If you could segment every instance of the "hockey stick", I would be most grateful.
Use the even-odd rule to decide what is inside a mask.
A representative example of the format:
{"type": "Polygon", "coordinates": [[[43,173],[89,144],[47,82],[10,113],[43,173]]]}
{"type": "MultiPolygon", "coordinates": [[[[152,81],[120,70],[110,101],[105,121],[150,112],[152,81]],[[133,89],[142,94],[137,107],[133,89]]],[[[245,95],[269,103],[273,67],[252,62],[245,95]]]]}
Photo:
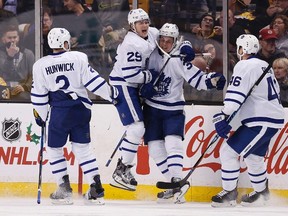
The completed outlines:
{"type": "Polygon", "coordinates": [[[122,142],[126,135],[126,131],[125,131],[122,136],[118,143],[117,144],[113,152],[107,162],[105,166],[108,167],[117,151],[119,148],[122,142]]]}
{"type": "MultiPolygon", "coordinates": [[[[181,187],[186,183],[188,179],[200,163],[204,157],[209,148],[218,140],[219,136],[217,133],[216,135],[211,142],[204,151],[194,165],[190,170],[188,173],[181,181],[177,182],[162,182],[160,181],[156,183],[156,187],[162,189],[171,189],[179,187],[181,187]]],[[[245,102],[255,88],[256,87],[257,87],[266,74],[267,74],[271,67],[270,63],[268,66],[255,83],[251,88],[247,94],[244,100],[237,110],[235,111],[228,117],[227,122],[229,124],[245,102]]]]}
{"type": "Polygon", "coordinates": [[[42,178],[42,168],[43,156],[44,142],[45,130],[45,126],[42,126],[41,129],[41,138],[40,147],[40,151],[39,158],[40,156],[39,165],[39,169],[38,182],[38,186],[37,203],[40,204],[41,202],[41,194],[42,178]]]}
{"type": "Polygon", "coordinates": [[[176,57],[183,57],[185,56],[180,54],[178,55],[173,55],[173,52],[177,50],[178,50],[183,41],[183,36],[181,36],[178,42],[178,43],[172,51],[172,54],[169,54],[162,49],[158,43],[157,40],[155,42],[157,46],[163,54],[167,56],[168,58],[160,70],[158,75],[154,82],[153,81],[153,85],[154,87],[157,83],[159,79],[163,73],[166,66],[171,58],[176,57]]]}

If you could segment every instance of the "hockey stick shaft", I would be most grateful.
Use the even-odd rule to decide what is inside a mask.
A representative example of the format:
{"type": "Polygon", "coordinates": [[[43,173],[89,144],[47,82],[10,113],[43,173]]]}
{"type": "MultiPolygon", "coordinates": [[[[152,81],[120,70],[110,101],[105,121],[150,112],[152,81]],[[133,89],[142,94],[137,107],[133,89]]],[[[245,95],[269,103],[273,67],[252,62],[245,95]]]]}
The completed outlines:
{"type": "Polygon", "coordinates": [[[125,131],[122,136],[118,143],[117,144],[115,148],[107,162],[105,166],[108,167],[110,164],[113,158],[120,146],[122,142],[126,135],[126,131],[125,131]]]}
{"type": "MultiPolygon", "coordinates": [[[[168,58],[160,70],[158,75],[153,84],[153,86],[157,86],[155,85],[157,84],[159,79],[164,71],[165,68],[171,58],[176,57],[176,58],[179,57],[184,57],[184,55],[178,54],[180,55],[176,55],[170,54],[163,50],[158,43],[157,40],[155,42],[157,46],[161,51],[162,53],[168,57],[168,58]]],[[[178,50],[180,46],[183,41],[183,36],[181,36],[177,45],[173,50],[178,50]]]]}
{"type": "Polygon", "coordinates": [[[37,203],[40,204],[41,202],[41,194],[42,178],[42,169],[43,163],[42,165],[43,160],[43,156],[44,142],[45,130],[45,126],[42,126],[41,129],[41,140],[40,144],[39,161],[39,169],[38,182],[38,186],[37,203]]]}
{"type": "MultiPolygon", "coordinates": [[[[194,165],[190,170],[188,173],[181,181],[177,182],[157,182],[156,185],[158,188],[163,189],[171,189],[183,186],[194,171],[196,168],[200,163],[204,157],[209,148],[218,140],[219,136],[217,133],[216,135],[211,142],[204,151],[194,165]]],[[[251,88],[248,92],[244,100],[237,110],[235,111],[228,117],[227,122],[229,124],[245,102],[255,88],[256,87],[257,87],[264,77],[267,74],[271,67],[270,63],[268,66],[258,79],[251,88]]]]}

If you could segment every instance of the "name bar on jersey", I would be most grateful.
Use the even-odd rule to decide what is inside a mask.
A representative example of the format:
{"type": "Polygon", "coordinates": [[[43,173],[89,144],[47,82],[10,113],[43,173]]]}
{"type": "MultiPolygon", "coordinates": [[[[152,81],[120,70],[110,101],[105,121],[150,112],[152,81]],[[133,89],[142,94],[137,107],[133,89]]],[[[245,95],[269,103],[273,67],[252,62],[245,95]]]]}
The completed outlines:
{"type": "Polygon", "coordinates": [[[74,70],[74,63],[64,63],[62,64],[58,64],[50,66],[45,68],[46,72],[47,75],[52,74],[56,73],[54,72],[58,72],[69,71],[74,70]]]}

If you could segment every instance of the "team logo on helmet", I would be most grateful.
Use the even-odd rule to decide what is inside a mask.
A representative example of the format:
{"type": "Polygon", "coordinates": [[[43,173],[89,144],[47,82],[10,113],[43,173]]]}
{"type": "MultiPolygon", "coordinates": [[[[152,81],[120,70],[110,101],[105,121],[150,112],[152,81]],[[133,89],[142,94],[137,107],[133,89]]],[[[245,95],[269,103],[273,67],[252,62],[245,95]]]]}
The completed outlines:
{"type": "Polygon", "coordinates": [[[20,127],[21,123],[17,118],[16,120],[10,119],[9,120],[5,119],[2,123],[2,135],[4,139],[10,142],[15,141],[19,139],[21,135],[21,132],[20,127]]]}

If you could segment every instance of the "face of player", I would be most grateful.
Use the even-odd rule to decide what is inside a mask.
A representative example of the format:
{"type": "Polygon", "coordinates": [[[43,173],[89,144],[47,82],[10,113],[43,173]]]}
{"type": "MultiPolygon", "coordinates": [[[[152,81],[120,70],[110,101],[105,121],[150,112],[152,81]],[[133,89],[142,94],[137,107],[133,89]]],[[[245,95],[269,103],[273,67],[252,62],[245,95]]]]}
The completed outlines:
{"type": "Polygon", "coordinates": [[[146,38],[148,35],[149,24],[150,24],[149,20],[144,20],[136,22],[135,23],[135,30],[138,35],[143,38],[146,38]]]}
{"type": "Polygon", "coordinates": [[[168,53],[172,50],[174,42],[174,38],[172,37],[165,36],[161,36],[159,40],[159,45],[164,51],[168,53]]]}

